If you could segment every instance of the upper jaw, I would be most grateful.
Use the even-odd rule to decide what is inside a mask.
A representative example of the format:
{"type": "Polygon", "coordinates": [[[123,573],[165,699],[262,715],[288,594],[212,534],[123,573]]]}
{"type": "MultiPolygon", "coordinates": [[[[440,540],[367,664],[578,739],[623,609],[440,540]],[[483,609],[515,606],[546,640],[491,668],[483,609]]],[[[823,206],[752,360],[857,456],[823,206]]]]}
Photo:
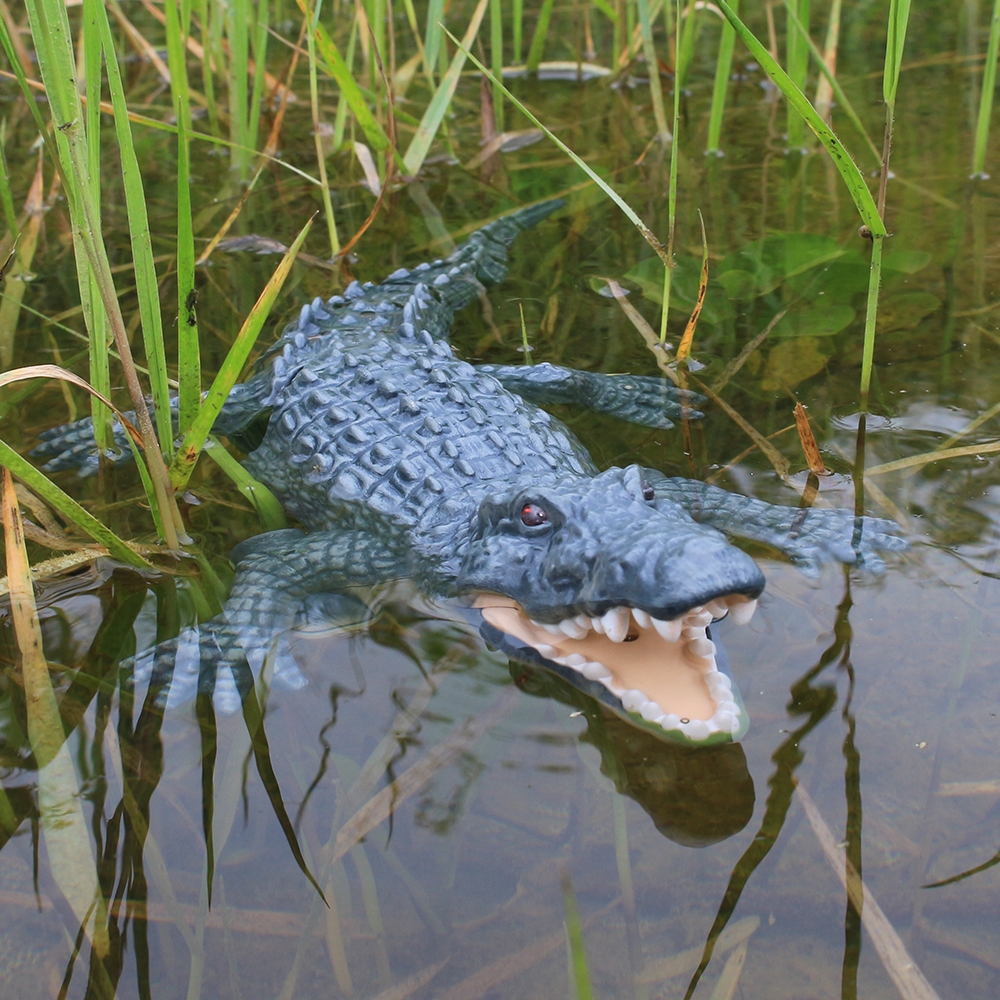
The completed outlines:
{"type": "Polygon", "coordinates": [[[689,608],[669,619],[656,617],[641,609],[618,604],[593,617],[580,614],[545,623],[529,616],[513,598],[483,593],[474,602],[487,622],[505,636],[504,645],[526,647],[545,663],[563,668],[557,671],[585,689],[597,684],[597,693],[620,714],[665,738],[700,745],[738,738],[746,728],[745,711],[729,677],[719,669],[716,646],[706,632],[711,622],[728,614],[738,625],[749,622],[757,602],[743,594],[729,593],[689,608]]]}

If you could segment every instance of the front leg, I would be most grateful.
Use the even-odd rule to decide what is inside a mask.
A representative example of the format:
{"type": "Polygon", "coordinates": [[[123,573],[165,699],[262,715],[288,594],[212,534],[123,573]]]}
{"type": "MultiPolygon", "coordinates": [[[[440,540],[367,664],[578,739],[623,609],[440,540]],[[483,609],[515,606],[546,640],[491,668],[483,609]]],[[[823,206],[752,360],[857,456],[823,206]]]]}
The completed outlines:
{"type": "MultiPolygon", "coordinates": [[[[39,436],[40,444],[31,451],[30,455],[49,459],[42,467],[46,473],[74,469],[80,477],[95,475],[99,468],[99,453],[95,442],[92,418],[87,417],[72,423],[58,426],[42,432],[39,436]]],[[[269,369],[246,382],[234,385],[212,428],[213,433],[228,436],[237,435],[254,421],[270,404],[269,396],[274,392],[275,378],[269,369]]],[[[124,464],[132,461],[133,455],[126,432],[116,418],[113,422],[113,448],[108,449],[107,459],[115,464],[124,464]]],[[[170,401],[173,427],[177,431],[178,400],[173,396],[170,401]]],[[[137,417],[132,410],[123,414],[134,425],[137,417]]],[[[150,417],[155,420],[155,408],[149,404],[150,417]]]]}
{"type": "Polygon", "coordinates": [[[238,709],[272,651],[274,660],[273,685],[296,690],[306,682],[283,638],[313,595],[330,594],[325,606],[327,617],[341,595],[350,621],[357,621],[357,599],[336,593],[346,588],[385,582],[405,572],[404,561],[362,531],[324,531],[306,535],[296,528],[258,535],[237,547],[232,554],[238,565],[234,586],[221,614],[209,621],[183,630],[179,635],[137,655],[133,662],[123,662],[123,668],[133,667],[133,683],[149,683],[155,705],[168,709],[190,700],[200,693],[212,695],[216,710],[230,714],[238,709]]]}
{"type": "Polygon", "coordinates": [[[860,567],[881,574],[887,567],[878,552],[900,552],[909,548],[909,543],[898,535],[899,527],[895,522],[866,516],[857,518],[849,509],[794,508],[770,504],[726,491],[718,487],[695,481],[668,477],[655,470],[643,469],[642,474],[654,491],[656,498],[683,508],[697,521],[711,525],[728,534],[767,544],[785,554],[809,576],[817,575],[823,563],[833,561],[860,567]]]}
{"type": "Polygon", "coordinates": [[[685,416],[689,419],[700,419],[704,414],[692,407],[705,400],[701,395],[674,387],[668,380],[657,377],[606,374],[586,372],[545,363],[519,366],[479,365],[476,370],[492,375],[509,390],[534,403],[575,403],[600,412],[606,412],[626,421],[650,427],[669,428],[673,426],[672,421],[685,416]]]}

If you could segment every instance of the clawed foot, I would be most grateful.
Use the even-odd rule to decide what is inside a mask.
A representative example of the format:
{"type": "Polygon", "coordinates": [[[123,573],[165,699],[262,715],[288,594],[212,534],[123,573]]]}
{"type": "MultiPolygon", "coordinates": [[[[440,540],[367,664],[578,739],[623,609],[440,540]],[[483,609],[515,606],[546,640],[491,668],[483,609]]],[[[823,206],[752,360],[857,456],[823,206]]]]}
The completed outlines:
{"type": "Polygon", "coordinates": [[[805,574],[812,577],[818,576],[823,563],[837,561],[877,575],[886,572],[886,564],[880,553],[908,551],[910,545],[899,533],[901,528],[893,521],[866,516],[858,518],[847,510],[812,509],[804,512],[801,525],[794,525],[787,541],[779,546],[805,574]]]}

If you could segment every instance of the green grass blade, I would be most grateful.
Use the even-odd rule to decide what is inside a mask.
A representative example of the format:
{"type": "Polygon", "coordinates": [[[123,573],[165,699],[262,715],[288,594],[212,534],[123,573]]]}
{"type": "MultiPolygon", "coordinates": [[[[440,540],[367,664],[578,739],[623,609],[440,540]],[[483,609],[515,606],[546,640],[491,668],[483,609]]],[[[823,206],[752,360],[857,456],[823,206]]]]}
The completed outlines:
{"type": "Polygon", "coordinates": [[[17,222],[12,190],[10,186],[10,173],[5,152],[7,124],[5,119],[0,125],[0,205],[3,211],[6,228],[12,240],[16,240],[19,234],[19,229],[17,222]]]}
{"type": "Polygon", "coordinates": [[[286,515],[279,501],[269,489],[249,474],[245,468],[210,434],[205,445],[205,452],[233,482],[236,487],[250,502],[258,513],[263,531],[279,530],[288,526],[286,515]]]}
{"type": "Polygon", "coordinates": [[[471,52],[449,32],[449,36],[469,58],[471,62],[495,84],[499,83],[506,97],[534,124],[539,128],[590,177],[623,212],[636,227],[665,263],[670,262],[666,251],[661,243],[623,198],[578,155],[552,132],[489,71],[471,52]]]}
{"type": "Polygon", "coordinates": [[[442,28],[445,12],[445,0],[430,0],[428,6],[425,39],[425,51],[428,64],[433,72],[437,66],[443,38],[442,28]]]}
{"type": "Polygon", "coordinates": [[[881,162],[881,154],[867,132],[861,120],[839,82],[834,74],[830,72],[823,54],[809,36],[804,26],[795,13],[789,0],[785,0],[787,17],[791,26],[802,35],[810,50],[821,73],[829,83],[839,106],[847,115],[875,157],[876,162],[881,162]]]}
{"type": "MultiPolygon", "coordinates": [[[[418,173],[429,151],[430,147],[450,104],[459,80],[470,47],[477,34],[489,0],[479,0],[469,25],[449,68],[429,104],[403,159],[403,170],[407,175],[414,176],[418,173]]],[[[496,78],[490,73],[490,79],[496,82],[496,78]]]]}
{"type": "Polygon", "coordinates": [[[323,146],[323,139],[320,129],[320,113],[316,56],[316,44],[315,37],[321,6],[321,2],[316,5],[315,15],[309,11],[310,28],[307,34],[308,38],[307,50],[309,75],[311,108],[313,123],[314,147],[316,151],[317,165],[321,183],[320,187],[331,250],[331,259],[336,258],[340,252],[340,247],[326,170],[326,156],[323,146]]]}
{"type": "Polygon", "coordinates": [[[749,50],[829,152],[854,201],[862,220],[875,237],[883,237],[886,232],[874,200],[860,171],[838,137],[819,115],[805,96],[794,84],[766,48],[745,25],[725,0],[718,0],[718,5],[749,50]]]}
{"type": "Polygon", "coordinates": [[[887,28],[886,54],[883,77],[883,97],[891,113],[893,115],[910,9],[910,0],[891,0],[887,28]]]}
{"type": "Polygon", "coordinates": [[[515,65],[520,65],[522,60],[523,20],[523,0],[513,0],[512,13],[512,29],[513,61],[515,65]]]}
{"type": "Polygon", "coordinates": [[[47,503],[97,542],[107,548],[112,555],[129,565],[144,569],[153,569],[149,563],[77,502],[4,442],[0,439],[0,465],[7,468],[47,503]]]}
{"type": "MultiPolygon", "coordinates": [[[[106,15],[98,0],[83,0],[83,32],[87,97],[86,122],[92,197],[100,202],[101,155],[100,130],[102,67],[102,48],[99,18],[106,15]]],[[[105,396],[110,395],[110,372],[108,352],[109,332],[105,315],[100,308],[94,309],[95,303],[100,303],[95,274],[85,261],[77,261],[85,274],[81,289],[86,285],[87,292],[80,297],[86,316],[86,326],[90,343],[89,361],[90,384],[105,396]]],[[[111,412],[97,397],[91,396],[91,410],[95,440],[99,450],[106,449],[111,439],[111,412]]]]}
{"type": "Polygon", "coordinates": [[[667,125],[659,67],[654,45],[648,0],[637,0],[641,38],[649,76],[650,91],[658,135],[662,142],[670,141],[671,133],[667,125]]]}
{"type": "MultiPolygon", "coordinates": [[[[790,16],[794,16],[802,27],[802,32],[791,30],[787,31],[786,49],[787,53],[786,61],[789,77],[798,89],[803,92],[806,88],[808,65],[808,47],[806,41],[809,37],[808,28],[810,17],[810,0],[786,0],[786,8],[790,16]]],[[[805,146],[804,122],[797,110],[789,103],[787,109],[787,145],[789,150],[803,150],[805,146]]]]}
{"type": "Polygon", "coordinates": [[[878,296],[881,276],[882,238],[873,238],[872,243],[872,250],[865,324],[860,388],[861,394],[861,409],[867,410],[868,400],[872,371],[878,296]]]}
{"type": "Polygon", "coordinates": [[[253,32],[251,36],[252,53],[255,66],[254,81],[250,98],[248,132],[248,144],[252,150],[258,147],[260,112],[264,99],[265,71],[269,33],[268,27],[269,7],[267,0],[258,0],[254,13],[253,32]]]}
{"type": "Polygon", "coordinates": [[[532,38],[527,59],[527,70],[529,74],[536,73],[543,54],[554,4],[554,0],[543,0],[543,2],[532,38]]]}
{"type": "MultiPolygon", "coordinates": [[[[95,11],[105,55],[109,93],[111,97],[122,173],[136,281],[136,288],[150,380],[156,411],[157,435],[164,447],[170,448],[173,436],[169,400],[169,390],[159,298],[144,188],[129,122],[123,83],[106,10],[100,3],[95,3],[95,11]]],[[[95,388],[104,390],[92,379],[95,388]]]]}
{"type": "MultiPolygon", "coordinates": [[[[347,114],[350,106],[342,87],[340,88],[334,122],[333,145],[333,152],[338,151],[343,148],[345,130],[347,122],[347,114]]],[[[354,61],[358,31],[358,18],[353,18],[351,24],[351,28],[348,41],[345,69],[349,77],[354,61]]],[[[330,64],[326,58],[328,68],[330,64]]]]}
{"type": "Polygon", "coordinates": [[[577,1000],[593,1000],[594,996],[588,969],[582,927],[574,894],[568,872],[564,872],[561,880],[566,914],[566,923],[570,961],[577,1000]]]}
{"type": "MultiPolygon", "coordinates": [[[[320,54],[327,66],[328,73],[335,79],[347,104],[365,135],[368,145],[378,152],[389,149],[391,144],[386,134],[373,115],[354,77],[325,28],[320,24],[316,24],[315,38],[320,54]]],[[[309,10],[306,0],[296,0],[304,15],[309,16],[309,10]]]]}
{"type": "Polygon", "coordinates": [[[701,8],[694,0],[690,0],[682,21],[678,10],[678,34],[679,42],[675,62],[675,87],[683,87],[686,83],[690,67],[693,61],[699,30],[701,8]]]}
{"type": "Polygon", "coordinates": [[[989,175],[985,171],[985,164],[996,78],[996,72],[1000,42],[1000,0],[995,0],[991,21],[987,53],[983,76],[977,122],[972,171],[972,179],[987,179],[989,175]]]}
{"type": "MultiPolygon", "coordinates": [[[[721,148],[721,134],[726,98],[731,72],[733,55],[735,44],[735,31],[728,21],[722,25],[710,113],[706,149],[706,154],[720,156],[724,153],[721,148]]],[[[732,7],[737,13],[739,8],[739,0],[733,0],[732,7]]]]}
{"type": "Polygon", "coordinates": [[[226,6],[226,33],[229,43],[230,54],[229,63],[229,104],[231,137],[236,145],[233,163],[241,180],[246,180],[250,159],[244,151],[250,148],[249,135],[247,73],[249,53],[248,26],[250,17],[248,0],[232,0],[226,6]]]}
{"type": "MultiPolygon", "coordinates": [[[[490,0],[491,22],[490,53],[493,72],[495,77],[502,78],[503,62],[503,47],[502,0],[490,0]]],[[[494,85],[493,90],[494,118],[497,133],[504,133],[504,118],[503,95],[502,90],[494,85]]]]}
{"type": "MultiPolygon", "coordinates": [[[[66,9],[61,0],[28,0],[27,5],[33,41],[55,128],[55,141],[72,222],[74,244],[78,259],[84,255],[91,269],[121,357],[124,374],[143,440],[145,455],[164,518],[165,540],[169,548],[176,549],[180,543],[181,518],[167,480],[167,474],[141,386],[132,359],[131,350],[106,251],[101,235],[100,210],[93,197],[89,177],[87,141],[80,99],[75,87],[75,57],[66,9]]],[[[77,268],[82,295],[87,295],[86,270],[77,268]]]]}
{"type": "MultiPolygon", "coordinates": [[[[196,312],[195,263],[190,187],[190,165],[189,136],[192,130],[185,43],[190,27],[189,3],[165,3],[167,44],[173,106],[178,127],[177,146],[177,259],[179,430],[183,434],[193,421],[200,405],[200,352],[196,312]]],[[[167,430],[160,423],[166,407],[166,395],[161,399],[157,394],[162,385],[154,385],[154,395],[161,447],[168,462],[172,451],[173,433],[169,428],[170,418],[166,410],[167,430]]],[[[144,323],[144,337],[148,354],[155,338],[153,327],[147,335],[144,323]]],[[[165,353],[160,329],[159,344],[152,348],[158,353],[165,353]]],[[[238,125],[245,140],[246,134],[242,118],[238,125]]]]}
{"type": "Polygon", "coordinates": [[[285,254],[244,323],[208,392],[204,402],[175,457],[170,471],[171,481],[175,488],[184,488],[211,431],[213,425],[224,403],[241,372],[301,246],[312,225],[314,216],[307,222],[285,254]]]}

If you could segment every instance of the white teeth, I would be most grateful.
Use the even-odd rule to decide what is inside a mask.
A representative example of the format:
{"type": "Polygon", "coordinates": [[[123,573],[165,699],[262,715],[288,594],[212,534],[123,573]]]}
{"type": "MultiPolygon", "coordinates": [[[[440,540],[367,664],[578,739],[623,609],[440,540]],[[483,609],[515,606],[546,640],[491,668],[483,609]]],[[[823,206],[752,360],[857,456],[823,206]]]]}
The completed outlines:
{"type": "Polygon", "coordinates": [[[724,699],[730,695],[732,687],[732,683],[726,675],[718,671],[714,671],[706,675],[705,680],[707,686],[714,699],[718,702],[724,699]]]}
{"type": "Polygon", "coordinates": [[[654,722],[661,718],[664,714],[662,709],[655,701],[647,700],[646,704],[639,709],[640,713],[645,720],[650,722],[654,722]]]}
{"type": "Polygon", "coordinates": [[[533,647],[543,656],[547,658],[551,658],[558,653],[558,650],[553,646],[546,644],[538,644],[533,647]]]}
{"type": "Polygon", "coordinates": [[[684,624],[690,626],[699,626],[704,627],[710,624],[713,616],[710,611],[702,610],[692,610],[684,616],[684,624]]]}
{"type": "Polygon", "coordinates": [[[713,656],[716,650],[715,643],[706,638],[696,638],[688,643],[687,648],[692,655],[705,658],[713,656]]]}
{"type": "Polygon", "coordinates": [[[665,640],[669,642],[675,642],[679,640],[683,627],[683,619],[676,619],[672,621],[664,621],[653,618],[652,623],[658,634],[665,640]]]}
{"type": "Polygon", "coordinates": [[[712,721],[716,724],[721,732],[734,733],[739,727],[739,721],[735,716],[727,712],[717,712],[712,721]]]}
{"type": "Polygon", "coordinates": [[[572,639],[581,639],[585,637],[589,630],[583,626],[575,619],[567,619],[560,623],[559,628],[562,634],[572,639]]]}
{"type": "Polygon", "coordinates": [[[734,602],[730,604],[730,613],[733,620],[737,625],[745,625],[749,623],[755,612],[757,605],[757,600],[739,602],[734,602]]]}
{"type": "Polygon", "coordinates": [[[639,712],[643,706],[650,702],[643,692],[635,689],[631,689],[624,692],[619,696],[622,703],[627,710],[639,712]]]}
{"type": "Polygon", "coordinates": [[[601,619],[602,630],[614,643],[620,643],[627,637],[630,621],[630,613],[628,608],[619,607],[610,609],[601,619]]]}
{"type": "Polygon", "coordinates": [[[562,633],[559,625],[544,623],[529,619],[532,625],[543,629],[553,635],[561,637],[562,633]]]}
{"type": "Polygon", "coordinates": [[[644,629],[651,627],[652,623],[651,615],[639,609],[632,609],[632,616],[637,624],[644,629]]]}
{"type": "Polygon", "coordinates": [[[580,672],[589,679],[598,681],[612,678],[611,672],[604,664],[597,662],[584,663],[580,668],[580,672]]]}
{"type": "Polygon", "coordinates": [[[565,657],[562,662],[563,662],[567,665],[575,668],[580,667],[589,662],[586,656],[578,653],[574,653],[565,657]]]}
{"type": "Polygon", "coordinates": [[[724,599],[720,598],[705,604],[705,609],[711,613],[713,618],[723,618],[727,613],[728,607],[724,599]]]}
{"type": "Polygon", "coordinates": [[[693,720],[682,728],[688,738],[694,740],[702,740],[708,737],[711,733],[711,729],[708,722],[701,720],[693,720]]]}
{"type": "Polygon", "coordinates": [[[685,639],[690,640],[701,638],[705,638],[706,635],[705,626],[685,626],[682,630],[681,637],[685,639]]]}
{"type": "Polygon", "coordinates": [[[599,617],[594,617],[591,621],[591,625],[594,631],[600,634],[605,634],[603,619],[599,617]]]}

